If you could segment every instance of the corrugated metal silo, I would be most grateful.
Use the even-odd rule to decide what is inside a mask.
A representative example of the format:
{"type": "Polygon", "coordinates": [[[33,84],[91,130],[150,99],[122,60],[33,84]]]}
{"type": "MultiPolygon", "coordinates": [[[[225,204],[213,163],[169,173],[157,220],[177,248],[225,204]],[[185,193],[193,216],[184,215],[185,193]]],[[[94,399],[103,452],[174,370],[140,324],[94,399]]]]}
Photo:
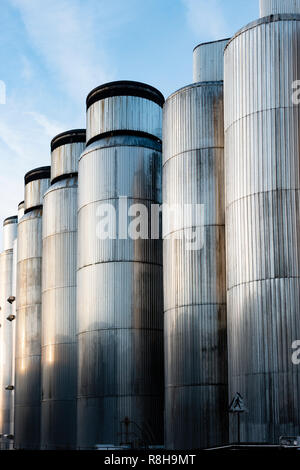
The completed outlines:
{"type": "MultiPolygon", "coordinates": [[[[10,318],[12,323],[12,344],[11,348],[12,360],[12,382],[13,390],[11,391],[12,395],[10,426],[11,428],[10,433],[11,443],[11,447],[13,447],[14,433],[14,422],[15,400],[15,361],[16,339],[16,308],[17,286],[17,245],[18,241],[16,237],[13,244],[13,267],[12,274],[13,278],[12,283],[12,297],[10,298],[10,302],[12,306],[12,314],[10,318]]],[[[18,215],[17,220],[20,221],[24,214],[24,200],[18,206],[18,215]]]]}
{"type": "Polygon", "coordinates": [[[15,449],[40,449],[40,419],[41,397],[41,300],[42,254],[42,218],[43,196],[49,186],[50,180],[50,167],[42,167],[31,171],[25,175],[25,214],[19,222],[18,231],[17,299],[16,344],[16,379],[15,402],[15,449]]]}
{"type": "Polygon", "coordinates": [[[195,50],[195,61],[194,76],[199,82],[179,90],[168,98],[164,107],[163,140],[163,202],[166,208],[174,210],[176,225],[166,225],[166,213],[163,213],[164,259],[165,385],[165,446],[170,449],[204,448],[228,443],[226,311],[225,229],[223,105],[223,51],[226,44],[225,40],[198,46],[195,50]],[[196,232],[197,244],[193,246],[189,243],[192,231],[196,232]]]}
{"type": "Polygon", "coordinates": [[[18,208],[18,221],[19,223],[21,219],[24,215],[25,209],[25,201],[23,201],[19,203],[18,208]]]}
{"type": "Polygon", "coordinates": [[[0,256],[0,281],[1,285],[0,292],[0,388],[0,449],[10,449],[12,446],[12,427],[13,405],[13,387],[14,383],[13,374],[13,353],[12,355],[13,337],[12,305],[11,301],[13,288],[13,251],[14,241],[17,235],[17,216],[6,218],[3,224],[3,251],[0,256]]]}
{"type": "Polygon", "coordinates": [[[222,40],[205,43],[198,44],[194,49],[193,54],[193,79],[194,83],[200,82],[211,81],[218,81],[223,80],[224,68],[224,61],[222,58],[224,51],[225,47],[230,39],[224,39],[222,40]]]}
{"type": "Polygon", "coordinates": [[[76,413],[77,379],[76,324],[76,288],[77,266],[77,188],[78,162],[81,154],[85,147],[86,135],[85,130],[72,130],[56,136],[51,143],[52,160],[51,173],[51,185],[44,197],[43,218],[43,245],[42,318],[42,400],[41,423],[41,449],[71,449],[76,447],[76,413]]]}
{"type": "Polygon", "coordinates": [[[288,13],[293,13],[300,14],[300,0],[260,0],[260,17],[264,17],[266,16],[285,13],[290,14],[288,13]]]}
{"type": "MultiPolygon", "coordinates": [[[[238,392],[244,396],[249,412],[241,418],[241,437],[242,441],[278,443],[280,435],[300,435],[300,368],[292,363],[292,343],[300,338],[299,304],[300,250],[300,145],[299,130],[300,116],[299,105],[293,104],[293,81],[300,79],[300,15],[290,13],[264,17],[251,23],[237,33],[225,49],[225,146],[227,245],[228,323],[229,372],[230,396],[238,392]]],[[[274,2],[264,2],[260,5],[263,14],[273,13],[274,2]]],[[[276,2],[279,9],[275,11],[285,11],[287,3],[291,6],[294,2],[276,2]]],[[[237,439],[236,417],[232,429],[232,441],[237,439]]]]}
{"type": "Polygon", "coordinates": [[[78,394],[78,448],[89,448],[97,444],[118,444],[136,441],[157,444],[163,442],[163,354],[162,255],[161,240],[131,239],[127,237],[129,221],[125,205],[129,210],[135,202],[150,210],[150,205],[161,203],[161,137],[163,97],[159,91],[145,84],[124,81],[106,84],[92,91],[87,100],[87,148],[79,161],[78,266],[78,342],[79,363],[78,394]],[[97,233],[103,208],[109,214],[108,229],[114,229],[114,208],[119,222],[116,239],[101,239],[97,233]]]}

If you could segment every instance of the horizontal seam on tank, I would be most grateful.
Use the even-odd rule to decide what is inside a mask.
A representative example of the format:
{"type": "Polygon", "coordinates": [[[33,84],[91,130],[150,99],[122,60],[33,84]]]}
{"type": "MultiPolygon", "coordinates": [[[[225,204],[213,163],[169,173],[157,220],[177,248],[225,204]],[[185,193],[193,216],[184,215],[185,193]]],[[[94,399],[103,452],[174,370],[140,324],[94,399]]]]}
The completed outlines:
{"type": "Polygon", "coordinates": [[[125,330],[144,331],[151,331],[163,333],[163,327],[161,328],[140,328],[126,327],[120,328],[122,327],[114,327],[116,328],[111,327],[109,328],[97,328],[99,329],[86,330],[79,332],[76,333],[76,336],[80,336],[84,334],[96,332],[101,331],[114,331],[125,330]]]}
{"type": "MultiPolygon", "coordinates": [[[[54,185],[60,182],[67,181],[68,181],[74,178],[75,177],[70,177],[72,178],[67,178],[64,180],[57,181],[56,183],[53,183],[53,186],[54,187],[50,186],[45,194],[44,193],[43,199],[46,199],[46,195],[47,197],[49,193],[50,194],[57,191],[66,190],[70,189],[78,191],[78,184],[75,186],[67,186],[56,188],[55,189],[54,185]]],[[[76,176],[77,181],[78,180],[78,176],[76,176]]],[[[45,207],[45,203],[44,202],[43,207],[45,207]]]]}
{"type": "Polygon", "coordinates": [[[56,236],[61,235],[72,233],[73,235],[73,233],[77,233],[78,232],[77,228],[76,230],[66,230],[59,232],[54,233],[50,235],[48,235],[43,238],[42,237],[42,241],[44,241],[50,238],[52,238],[56,236]]]}
{"type": "MultiPolygon", "coordinates": [[[[186,227],[176,230],[175,230],[164,235],[165,236],[161,239],[164,241],[168,241],[168,239],[166,237],[173,234],[184,231],[185,230],[193,229],[201,227],[205,228],[214,227],[224,227],[225,229],[225,223],[223,224],[212,224],[204,225],[206,224],[201,225],[186,227]]],[[[188,241],[189,243],[189,240],[188,241]]]]}
{"type": "Polygon", "coordinates": [[[18,260],[17,264],[19,264],[25,261],[29,260],[38,259],[42,259],[42,254],[41,256],[37,256],[25,258],[19,259],[21,260],[18,260]]]}
{"type": "Polygon", "coordinates": [[[164,265],[162,264],[160,264],[146,261],[128,260],[113,260],[115,261],[111,261],[95,262],[90,264],[84,265],[76,270],[78,272],[81,270],[92,266],[106,264],[111,264],[116,263],[114,264],[129,263],[136,263],[146,265],[161,267],[164,265]]]}
{"type": "Polygon", "coordinates": [[[190,307],[208,306],[221,306],[226,307],[227,303],[226,302],[220,303],[216,302],[218,303],[204,303],[190,304],[186,304],[178,306],[177,306],[164,310],[164,313],[168,313],[168,312],[183,308],[190,307]]]}
{"type": "Polygon", "coordinates": [[[100,393],[96,395],[77,395],[77,399],[89,399],[93,398],[97,399],[104,398],[116,398],[135,397],[157,397],[159,398],[163,396],[163,391],[162,393],[144,394],[140,393],[130,394],[100,394],[100,393]]]}
{"type": "MultiPolygon", "coordinates": [[[[230,374],[232,378],[239,377],[243,377],[247,376],[248,377],[255,376],[259,376],[264,375],[262,376],[274,375],[278,375],[283,374],[290,375],[291,373],[291,371],[283,370],[276,371],[278,370],[274,371],[266,372],[257,372],[240,374],[236,374],[232,373],[230,374]]],[[[295,374],[296,376],[296,371],[295,374]]]]}
{"type": "Polygon", "coordinates": [[[37,357],[41,358],[40,357],[42,356],[39,354],[34,354],[30,355],[26,355],[20,356],[16,356],[16,359],[20,360],[28,358],[37,357]]]}
{"type": "MultiPolygon", "coordinates": [[[[79,159],[79,162],[87,155],[97,150],[102,150],[110,148],[118,147],[127,148],[133,148],[131,147],[138,148],[145,148],[150,150],[161,154],[162,152],[162,150],[158,150],[151,146],[143,145],[133,145],[115,144],[117,145],[101,146],[96,146],[93,148],[83,152],[79,159]]],[[[92,144],[89,145],[93,145],[93,142],[92,144]]]]}
{"type": "Polygon", "coordinates": [[[76,340],[76,336],[74,333],[74,340],[73,342],[69,341],[71,342],[65,342],[49,343],[41,345],[41,349],[45,349],[50,346],[63,345],[73,345],[77,344],[76,340]]]}
{"type": "Polygon", "coordinates": [[[90,205],[97,204],[95,203],[100,203],[106,201],[110,201],[121,200],[119,199],[126,197],[128,201],[129,200],[144,202],[151,202],[154,204],[161,205],[162,203],[153,199],[148,198],[137,197],[123,196],[119,195],[121,196],[116,196],[108,198],[101,199],[89,202],[80,207],[77,212],[79,214],[82,209],[90,205]]]}
{"type": "Polygon", "coordinates": [[[282,188],[283,189],[278,188],[278,189],[269,190],[256,192],[245,196],[240,197],[240,198],[233,201],[228,205],[226,207],[226,211],[230,209],[231,207],[232,206],[243,200],[249,199],[254,197],[258,195],[268,194],[272,193],[289,192],[299,192],[300,194],[300,188],[291,188],[286,189],[282,188]]]}
{"type": "Polygon", "coordinates": [[[70,398],[66,399],[67,398],[61,399],[57,399],[45,398],[41,399],[42,404],[43,403],[52,402],[71,402],[76,401],[77,396],[74,396],[74,398],[70,398]]]}
{"type": "MultiPolygon", "coordinates": [[[[223,86],[224,80],[208,80],[204,81],[196,82],[186,85],[180,88],[174,92],[166,99],[165,104],[174,101],[174,100],[177,96],[178,95],[183,94],[183,92],[187,92],[191,90],[192,89],[198,88],[202,88],[214,86],[223,86]]],[[[196,48],[200,46],[202,44],[199,44],[196,48]]]]}
{"type": "Polygon", "coordinates": [[[282,106],[269,108],[262,110],[246,114],[246,115],[239,118],[232,122],[228,127],[224,129],[225,134],[227,134],[225,133],[238,122],[248,118],[248,117],[258,115],[256,114],[261,114],[269,111],[280,110],[292,109],[296,108],[296,105],[291,105],[293,106],[282,106]]]}
{"type": "Polygon", "coordinates": [[[224,146],[221,147],[217,146],[211,146],[207,147],[203,147],[186,150],[178,153],[166,159],[164,159],[163,167],[165,167],[168,162],[173,159],[181,155],[185,155],[184,154],[198,151],[205,150],[215,150],[213,149],[220,150],[224,150],[224,146]]]}
{"type": "Polygon", "coordinates": [[[299,279],[300,281],[300,275],[298,276],[290,276],[270,277],[261,279],[251,280],[239,283],[227,288],[227,292],[229,292],[234,289],[240,286],[242,286],[255,283],[271,281],[280,280],[287,280],[292,279],[294,280],[299,279]]]}
{"type": "Polygon", "coordinates": [[[229,385],[225,382],[226,383],[221,382],[217,383],[211,382],[213,383],[207,382],[209,383],[194,383],[178,385],[165,385],[166,390],[167,389],[178,388],[193,387],[197,386],[197,387],[216,386],[223,386],[227,387],[229,385]]]}
{"type": "MultiPolygon", "coordinates": [[[[50,291],[57,290],[62,290],[68,288],[76,288],[77,286],[77,284],[73,285],[70,285],[58,287],[57,285],[57,287],[53,287],[49,288],[43,290],[42,288],[42,294],[46,293],[50,291]]],[[[75,272],[76,274],[76,270],[75,268],[75,272]]]]}
{"type": "Polygon", "coordinates": [[[19,306],[17,307],[16,312],[17,314],[24,309],[26,309],[30,307],[41,306],[42,306],[42,302],[38,302],[36,303],[28,304],[19,306]]]}
{"type": "MultiPolygon", "coordinates": [[[[40,407],[40,402],[41,404],[40,400],[36,401],[30,402],[23,404],[19,404],[19,403],[17,404],[16,402],[15,407],[23,408],[32,407],[32,406],[36,407],[40,407]]],[[[31,448],[36,450],[36,447],[31,448]]]]}

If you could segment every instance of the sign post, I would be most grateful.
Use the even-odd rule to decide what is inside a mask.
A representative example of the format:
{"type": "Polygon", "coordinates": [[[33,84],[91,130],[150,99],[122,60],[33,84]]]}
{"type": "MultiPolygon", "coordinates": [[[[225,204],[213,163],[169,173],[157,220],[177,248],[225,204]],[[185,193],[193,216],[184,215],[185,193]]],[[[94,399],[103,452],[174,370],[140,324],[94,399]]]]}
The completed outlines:
{"type": "Polygon", "coordinates": [[[249,412],[247,408],[246,408],[244,400],[240,393],[236,393],[236,394],[230,405],[229,409],[229,413],[236,414],[237,414],[238,420],[238,444],[240,444],[241,440],[241,436],[240,417],[241,413],[249,412]]]}

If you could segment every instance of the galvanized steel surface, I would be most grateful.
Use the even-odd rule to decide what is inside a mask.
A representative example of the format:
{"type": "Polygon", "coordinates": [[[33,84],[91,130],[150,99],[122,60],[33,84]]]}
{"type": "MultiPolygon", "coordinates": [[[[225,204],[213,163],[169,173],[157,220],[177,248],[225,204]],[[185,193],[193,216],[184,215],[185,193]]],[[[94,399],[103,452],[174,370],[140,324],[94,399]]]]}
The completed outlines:
{"type": "Polygon", "coordinates": [[[32,181],[25,185],[25,209],[26,211],[31,208],[35,208],[41,206],[43,203],[43,197],[49,186],[49,179],[43,178],[45,179],[40,179],[32,181]]]}
{"type": "MultiPolygon", "coordinates": [[[[42,405],[41,428],[41,449],[68,449],[76,447],[76,409],[77,387],[77,357],[76,334],[76,287],[77,265],[77,176],[66,178],[52,185],[44,196],[43,221],[43,265],[42,310],[42,405]]],[[[67,170],[71,172],[77,171],[79,157],[85,146],[84,142],[62,145],[52,152],[52,177],[59,176],[67,170]]]]}
{"type": "MultiPolygon", "coordinates": [[[[0,434],[2,434],[2,438],[0,438],[0,449],[10,449],[12,446],[12,441],[7,437],[11,435],[12,425],[11,421],[13,413],[13,390],[7,390],[7,387],[12,387],[14,383],[13,374],[13,323],[7,319],[12,313],[12,305],[6,300],[12,296],[13,282],[13,244],[12,247],[1,253],[0,258],[0,280],[1,284],[0,295],[0,322],[1,326],[0,331],[0,434]]],[[[7,240],[14,232],[16,237],[17,222],[4,225],[4,235],[7,240]],[[5,235],[8,230],[8,236],[5,235]]]]}
{"type": "Polygon", "coordinates": [[[80,155],[85,148],[85,144],[81,142],[75,142],[62,145],[53,150],[52,154],[51,163],[51,179],[52,181],[59,177],[64,175],[73,174],[78,172],[78,155],[80,155]]]}
{"type": "Polygon", "coordinates": [[[24,214],[25,208],[25,203],[23,200],[18,206],[18,221],[20,221],[24,214]]]}
{"type": "Polygon", "coordinates": [[[300,14],[300,0],[260,0],[260,17],[263,17],[276,14],[289,13],[293,13],[300,14]]]}
{"type": "MultiPolygon", "coordinates": [[[[299,129],[300,119],[299,106],[292,104],[293,82],[300,78],[300,16],[281,15],[254,22],[237,34],[225,49],[225,150],[226,184],[228,322],[230,397],[238,391],[242,394],[250,411],[242,417],[241,441],[278,443],[280,435],[298,435],[300,431],[300,412],[299,399],[300,375],[299,368],[292,363],[292,343],[300,338],[299,305],[300,196],[299,129]]],[[[233,417],[231,436],[232,440],[237,440],[237,427],[233,417]]]]}
{"type": "Polygon", "coordinates": [[[10,250],[12,250],[14,242],[17,236],[17,229],[18,217],[16,216],[5,220],[3,226],[3,251],[10,250]]]}
{"type": "Polygon", "coordinates": [[[162,135],[162,114],[161,107],[155,102],[140,97],[132,96],[113,96],[96,102],[89,107],[87,111],[87,143],[91,139],[98,135],[113,131],[128,130],[142,132],[149,134],[161,139],[162,135]]]}
{"type": "Polygon", "coordinates": [[[176,217],[180,219],[185,204],[202,204],[204,212],[203,247],[196,251],[188,251],[186,241],[178,239],[179,234],[191,225],[182,223],[177,232],[169,233],[164,231],[164,274],[165,346],[165,447],[171,449],[203,448],[228,443],[227,386],[226,309],[225,238],[224,178],[223,82],[206,82],[184,88],[175,93],[166,101],[164,109],[163,144],[163,202],[169,206],[178,205],[176,217]]]}
{"type": "Polygon", "coordinates": [[[193,80],[195,83],[209,81],[223,81],[224,71],[224,50],[229,40],[228,38],[223,40],[215,41],[207,43],[200,44],[195,47],[193,54],[193,80]]]}
{"type": "MultiPolygon", "coordinates": [[[[14,436],[15,433],[14,428],[14,422],[15,400],[15,365],[16,339],[16,308],[17,286],[17,246],[18,242],[17,237],[14,242],[13,249],[13,258],[12,281],[12,295],[14,299],[12,305],[12,314],[15,319],[13,320],[11,325],[12,327],[12,347],[11,351],[12,357],[12,385],[14,388],[11,393],[12,393],[12,398],[10,418],[10,435],[14,436]]],[[[13,447],[13,441],[12,444],[13,447]]]]}
{"type": "Polygon", "coordinates": [[[23,216],[18,226],[18,237],[17,294],[16,351],[16,363],[15,367],[16,379],[15,408],[15,449],[39,449],[40,444],[41,376],[41,314],[42,300],[41,296],[42,280],[42,213],[43,191],[48,189],[49,183],[49,178],[43,178],[25,184],[25,206],[27,210],[38,205],[40,208],[32,209],[23,216]]]}
{"type": "MultiPolygon", "coordinates": [[[[163,443],[163,391],[162,252],[160,240],[102,240],[96,237],[100,206],[109,203],[115,207],[118,217],[120,197],[128,196],[128,208],[133,203],[141,203],[150,209],[151,203],[161,203],[161,149],[156,138],[149,139],[138,136],[125,135],[102,139],[87,148],[79,161],[78,265],[78,346],[79,350],[78,405],[78,448],[89,448],[97,444],[118,444],[127,440],[158,444],[163,443]],[[127,437],[126,432],[126,418],[129,419],[127,437]]],[[[145,99],[124,96],[105,99],[88,111],[88,137],[105,130],[116,129],[142,130],[161,137],[161,107],[145,99]]]]}

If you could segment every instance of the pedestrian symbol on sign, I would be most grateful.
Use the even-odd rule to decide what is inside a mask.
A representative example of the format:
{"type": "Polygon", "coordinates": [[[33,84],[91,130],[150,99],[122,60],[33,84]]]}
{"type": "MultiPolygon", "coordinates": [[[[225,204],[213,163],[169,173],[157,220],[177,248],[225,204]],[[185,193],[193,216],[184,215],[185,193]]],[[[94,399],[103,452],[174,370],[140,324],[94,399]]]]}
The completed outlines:
{"type": "Polygon", "coordinates": [[[248,410],[245,405],[244,400],[240,393],[237,393],[234,398],[229,408],[229,412],[232,413],[240,413],[247,412],[248,410]]]}
{"type": "Polygon", "coordinates": [[[236,393],[236,394],[230,405],[229,409],[229,413],[236,414],[238,417],[238,444],[240,444],[241,440],[241,436],[240,415],[243,413],[249,412],[246,406],[243,398],[240,393],[236,393]]]}

